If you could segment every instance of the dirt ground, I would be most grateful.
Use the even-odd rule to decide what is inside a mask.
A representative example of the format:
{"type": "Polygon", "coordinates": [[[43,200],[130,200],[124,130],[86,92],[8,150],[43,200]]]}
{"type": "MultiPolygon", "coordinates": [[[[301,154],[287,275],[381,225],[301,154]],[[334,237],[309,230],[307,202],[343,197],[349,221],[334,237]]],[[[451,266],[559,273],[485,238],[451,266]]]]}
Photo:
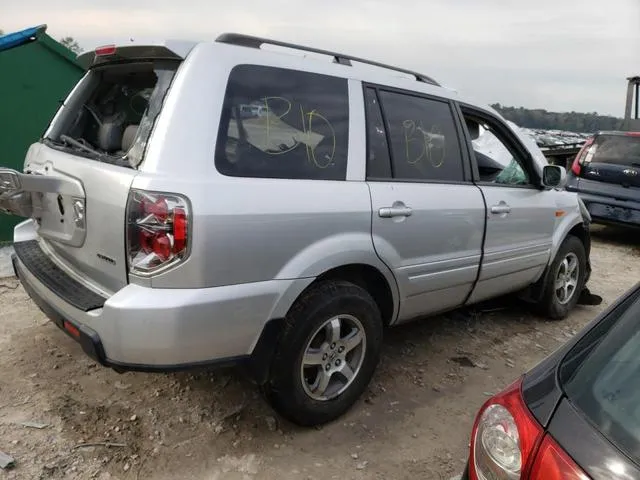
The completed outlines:
{"type": "Polygon", "coordinates": [[[521,305],[500,301],[498,310],[460,312],[390,330],[386,336],[383,360],[366,396],[342,419],[319,429],[301,429],[276,417],[259,395],[258,390],[235,371],[172,374],[116,373],[100,367],[84,355],[78,345],[47,321],[13,278],[0,281],[0,450],[15,457],[15,468],[0,472],[2,479],[193,479],[228,480],[323,479],[448,479],[460,473],[466,460],[468,440],[474,414],[483,401],[547,355],[640,279],[640,238],[636,232],[596,227],[594,233],[592,291],[605,297],[602,307],[580,307],[564,322],[549,322],[535,317],[521,305]],[[44,428],[23,425],[24,421],[45,424],[44,428]]]}

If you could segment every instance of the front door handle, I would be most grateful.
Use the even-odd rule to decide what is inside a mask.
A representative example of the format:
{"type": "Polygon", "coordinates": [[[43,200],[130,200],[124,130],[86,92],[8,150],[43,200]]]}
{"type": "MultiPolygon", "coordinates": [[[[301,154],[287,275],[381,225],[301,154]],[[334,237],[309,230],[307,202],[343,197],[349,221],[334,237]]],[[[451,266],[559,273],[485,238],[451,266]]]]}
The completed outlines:
{"type": "Polygon", "coordinates": [[[490,209],[492,214],[507,214],[511,212],[511,208],[507,203],[503,202],[498,203],[500,204],[494,205],[490,209]]]}
{"type": "Polygon", "coordinates": [[[388,207],[380,208],[378,213],[380,217],[384,218],[401,217],[407,217],[412,215],[412,209],[407,206],[394,206],[392,207],[388,207]]]}

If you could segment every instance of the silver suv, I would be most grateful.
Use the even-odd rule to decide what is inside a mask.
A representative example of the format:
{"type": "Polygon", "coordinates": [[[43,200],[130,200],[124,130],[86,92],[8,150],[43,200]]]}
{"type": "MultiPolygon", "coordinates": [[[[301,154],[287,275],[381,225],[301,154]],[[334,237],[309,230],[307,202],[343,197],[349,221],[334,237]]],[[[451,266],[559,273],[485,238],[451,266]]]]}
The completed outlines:
{"type": "Polygon", "coordinates": [[[14,270],[35,302],[95,360],[116,370],[164,371],[239,362],[249,369],[280,414],[302,425],[325,423],[346,411],[366,389],[379,360],[384,328],[517,291],[552,318],[563,318],[576,303],[590,274],[588,218],[576,195],[562,190],[565,170],[548,164],[534,143],[490,109],[470,102],[427,76],[340,54],[228,33],[211,43],[166,42],[160,45],[104,46],[79,58],[89,69],[58,111],[42,138],[28,149],[23,172],[0,170],[0,207],[6,212],[30,218],[15,228],[14,270]]]}

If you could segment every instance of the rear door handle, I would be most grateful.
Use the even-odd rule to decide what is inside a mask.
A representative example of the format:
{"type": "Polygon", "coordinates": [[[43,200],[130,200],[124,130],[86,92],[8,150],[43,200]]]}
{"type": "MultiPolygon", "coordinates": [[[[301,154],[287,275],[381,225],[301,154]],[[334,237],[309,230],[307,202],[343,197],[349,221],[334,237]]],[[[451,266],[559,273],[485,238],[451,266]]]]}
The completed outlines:
{"type": "Polygon", "coordinates": [[[412,215],[412,208],[405,206],[395,206],[393,207],[388,207],[380,208],[378,213],[380,217],[384,218],[401,217],[407,217],[412,215]]]}
{"type": "Polygon", "coordinates": [[[503,202],[498,203],[500,204],[494,205],[490,209],[492,214],[507,214],[511,212],[511,207],[507,204],[503,202]]]}

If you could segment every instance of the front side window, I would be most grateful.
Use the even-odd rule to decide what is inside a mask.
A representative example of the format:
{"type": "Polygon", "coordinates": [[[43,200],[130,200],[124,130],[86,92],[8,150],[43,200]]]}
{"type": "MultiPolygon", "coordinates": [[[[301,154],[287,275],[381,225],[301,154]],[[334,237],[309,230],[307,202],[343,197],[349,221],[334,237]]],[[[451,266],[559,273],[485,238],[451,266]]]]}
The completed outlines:
{"type": "Polygon", "coordinates": [[[347,164],[349,109],[347,80],[339,78],[310,73],[263,66],[241,65],[232,70],[226,92],[216,150],[215,163],[218,170],[224,175],[244,177],[329,180],[345,180],[347,164]]]}
{"type": "Polygon", "coordinates": [[[391,145],[394,178],[399,180],[456,182],[463,181],[463,167],[460,146],[454,119],[449,103],[444,100],[438,100],[387,91],[379,91],[391,145]]]}
{"type": "Polygon", "coordinates": [[[512,186],[525,186],[531,184],[531,180],[526,168],[526,164],[519,153],[510,145],[508,140],[496,125],[471,114],[464,113],[464,119],[466,127],[472,142],[473,151],[481,182],[512,186]]]}

